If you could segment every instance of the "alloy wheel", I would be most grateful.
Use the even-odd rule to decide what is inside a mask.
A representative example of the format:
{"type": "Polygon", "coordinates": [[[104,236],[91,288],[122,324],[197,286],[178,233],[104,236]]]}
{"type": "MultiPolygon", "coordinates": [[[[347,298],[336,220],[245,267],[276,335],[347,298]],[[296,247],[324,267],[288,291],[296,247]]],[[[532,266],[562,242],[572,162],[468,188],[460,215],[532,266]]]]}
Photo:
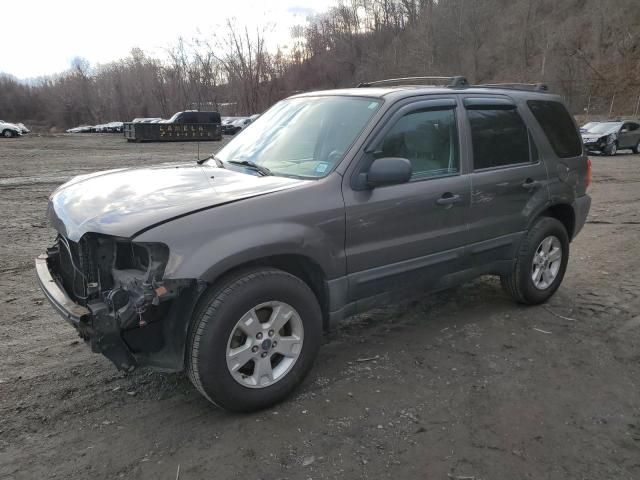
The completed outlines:
{"type": "Polygon", "coordinates": [[[542,240],[535,252],[532,263],[531,277],[535,287],[540,290],[545,290],[550,287],[556,278],[560,269],[562,262],[562,245],[558,237],[551,235],[542,240]]]}
{"type": "Polygon", "coordinates": [[[299,358],[302,349],[304,338],[304,329],[301,317],[293,307],[283,302],[277,301],[272,301],[257,305],[243,315],[234,327],[227,343],[226,354],[227,367],[233,378],[243,386],[251,388],[263,388],[274,384],[286,376],[299,358]]]}

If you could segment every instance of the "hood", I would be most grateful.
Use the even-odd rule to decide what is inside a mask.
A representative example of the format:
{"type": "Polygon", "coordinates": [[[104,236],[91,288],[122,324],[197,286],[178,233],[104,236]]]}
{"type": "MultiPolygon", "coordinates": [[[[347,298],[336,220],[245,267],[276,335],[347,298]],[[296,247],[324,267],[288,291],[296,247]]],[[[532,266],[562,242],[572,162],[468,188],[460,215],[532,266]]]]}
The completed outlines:
{"type": "Polygon", "coordinates": [[[606,134],[595,134],[587,133],[583,133],[581,134],[583,141],[594,141],[598,140],[602,137],[606,137],[608,135],[606,134]]]}
{"type": "Polygon", "coordinates": [[[0,122],[0,127],[8,128],[12,128],[19,131],[22,129],[16,124],[8,122],[0,122]]]}
{"type": "Polygon", "coordinates": [[[129,237],[150,226],[197,211],[240,200],[299,186],[312,181],[273,176],[256,176],[209,165],[190,164],[164,165],[142,168],[113,170],[78,176],[58,188],[50,197],[47,216],[54,227],[59,233],[76,242],[87,232],[91,232],[124,237],[129,237]]]}
{"type": "Polygon", "coordinates": [[[612,124],[606,128],[602,129],[602,131],[598,132],[594,131],[591,129],[581,132],[583,137],[595,137],[599,138],[605,136],[615,133],[619,131],[622,125],[623,124],[612,124]]]}
{"type": "Polygon", "coordinates": [[[593,142],[599,140],[599,139],[608,137],[609,135],[613,135],[615,139],[616,137],[617,139],[617,132],[614,130],[610,131],[603,133],[583,132],[581,135],[584,142],[593,142]]]}

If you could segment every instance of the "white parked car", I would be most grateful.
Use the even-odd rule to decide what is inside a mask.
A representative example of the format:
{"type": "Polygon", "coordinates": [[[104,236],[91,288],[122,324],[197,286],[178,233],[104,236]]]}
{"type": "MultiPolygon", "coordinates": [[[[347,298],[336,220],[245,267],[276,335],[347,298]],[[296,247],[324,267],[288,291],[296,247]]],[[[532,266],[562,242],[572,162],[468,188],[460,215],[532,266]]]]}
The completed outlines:
{"type": "Polygon", "coordinates": [[[253,115],[250,117],[243,117],[232,119],[227,120],[227,123],[223,122],[222,125],[222,132],[225,134],[234,135],[241,131],[250,125],[253,121],[259,117],[259,115],[253,115]]]}
{"type": "Polygon", "coordinates": [[[80,126],[66,130],[67,133],[89,133],[93,131],[95,127],[90,125],[83,125],[85,126],[80,126]]]}
{"type": "Polygon", "coordinates": [[[6,138],[9,138],[17,136],[21,136],[23,133],[22,129],[16,124],[7,122],[3,120],[0,120],[0,135],[6,138]]]}
{"type": "Polygon", "coordinates": [[[135,118],[130,122],[133,123],[156,123],[162,120],[162,118],[156,117],[138,117],[140,118],[135,118]]]}

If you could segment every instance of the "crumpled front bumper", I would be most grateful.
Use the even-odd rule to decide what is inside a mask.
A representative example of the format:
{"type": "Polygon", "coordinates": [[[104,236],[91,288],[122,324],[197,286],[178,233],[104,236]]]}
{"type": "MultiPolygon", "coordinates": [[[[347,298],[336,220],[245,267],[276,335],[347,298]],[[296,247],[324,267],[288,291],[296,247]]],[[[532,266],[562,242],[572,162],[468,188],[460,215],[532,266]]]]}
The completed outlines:
{"type": "Polygon", "coordinates": [[[132,370],[137,364],[136,360],[120,334],[120,330],[114,317],[103,302],[94,302],[85,307],[74,302],[51,274],[48,263],[49,258],[48,254],[43,254],[35,259],[37,277],[40,287],[48,300],[58,313],[76,329],[81,337],[90,343],[93,351],[97,353],[101,353],[111,360],[120,370],[132,370]]]}
{"type": "Polygon", "coordinates": [[[48,266],[48,254],[43,254],[35,259],[37,278],[40,286],[43,292],[51,304],[62,317],[70,323],[77,329],[79,328],[81,323],[87,321],[91,315],[91,311],[87,308],[75,303],[59,285],[52,276],[48,266]]]}

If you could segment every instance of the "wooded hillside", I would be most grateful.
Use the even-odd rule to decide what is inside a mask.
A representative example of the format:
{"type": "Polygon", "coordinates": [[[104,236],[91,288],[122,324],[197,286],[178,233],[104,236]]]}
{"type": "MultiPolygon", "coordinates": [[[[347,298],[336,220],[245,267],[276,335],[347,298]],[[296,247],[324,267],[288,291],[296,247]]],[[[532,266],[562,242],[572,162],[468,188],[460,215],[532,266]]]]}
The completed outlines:
{"type": "Polygon", "coordinates": [[[145,116],[169,117],[176,110],[211,106],[227,114],[259,113],[279,99],[298,91],[354,85],[361,81],[412,75],[463,75],[473,82],[546,82],[556,92],[562,94],[574,113],[605,115],[634,115],[640,93],[640,2],[636,0],[346,0],[291,32],[292,40],[288,48],[273,52],[264,48],[268,30],[249,31],[229,22],[224,30],[210,37],[191,40],[177,40],[166,59],[152,58],[138,49],[121,61],[90,68],[87,62],[78,59],[67,73],[24,84],[8,76],[0,76],[0,118],[58,128],[145,116]]]}

